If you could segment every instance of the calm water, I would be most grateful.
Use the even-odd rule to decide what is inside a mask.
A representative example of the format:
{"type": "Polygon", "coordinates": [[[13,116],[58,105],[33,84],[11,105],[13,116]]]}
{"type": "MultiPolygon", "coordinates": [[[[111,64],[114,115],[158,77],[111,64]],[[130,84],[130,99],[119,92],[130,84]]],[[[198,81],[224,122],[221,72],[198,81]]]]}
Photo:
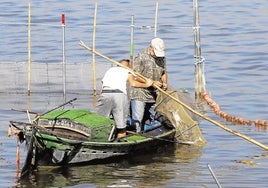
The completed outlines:
{"type": "MultiPolygon", "coordinates": [[[[27,97],[23,94],[18,94],[6,91],[1,93],[0,114],[0,187],[81,187],[198,187],[213,188],[217,186],[207,166],[210,164],[222,187],[268,187],[268,152],[201,119],[200,124],[207,142],[203,148],[179,146],[161,151],[156,154],[132,159],[116,164],[76,167],[65,169],[41,169],[26,182],[17,180],[16,159],[16,141],[14,137],[7,138],[8,120],[27,120],[26,115],[10,109],[25,109],[29,108],[37,112],[43,112],[60,104],[64,101],[61,93],[37,93],[27,97]]],[[[267,88],[268,76],[268,37],[267,12],[268,2],[264,0],[255,2],[251,0],[223,1],[202,0],[200,5],[201,39],[202,54],[205,58],[206,88],[213,98],[221,106],[222,110],[234,115],[253,120],[260,119],[268,119],[268,92],[267,88]]],[[[61,14],[66,13],[66,55],[67,63],[90,63],[92,58],[90,54],[78,45],[80,39],[92,46],[94,2],[86,1],[75,2],[68,0],[60,2],[46,0],[44,1],[32,1],[32,26],[31,31],[32,61],[39,63],[60,63],[62,59],[62,37],[61,14]]],[[[146,46],[154,34],[155,1],[115,1],[107,0],[98,2],[96,45],[97,50],[114,59],[118,60],[129,56],[130,31],[131,15],[135,15],[135,54],[146,46]]],[[[191,1],[160,0],[159,5],[157,35],[165,40],[166,44],[169,76],[169,83],[178,89],[185,87],[192,93],[194,84],[193,35],[193,10],[191,1]]],[[[28,1],[2,0],[0,6],[0,33],[1,37],[0,60],[0,75],[9,72],[11,77],[17,76],[8,70],[3,69],[3,63],[27,62],[27,11],[28,1]]],[[[268,146],[268,131],[259,131],[253,126],[241,126],[227,125],[232,129],[247,135],[268,146]]],[[[68,93],[67,87],[67,99],[78,97],[78,101],[74,105],[78,108],[91,108],[94,100],[90,94],[81,94],[79,90],[75,93],[68,93]]],[[[206,115],[224,124],[223,122],[207,109],[206,115]]],[[[97,57],[97,62],[106,63],[103,59],[97,57]]],[[[88,90],[93,90],[91,85],[88,90]]]]}

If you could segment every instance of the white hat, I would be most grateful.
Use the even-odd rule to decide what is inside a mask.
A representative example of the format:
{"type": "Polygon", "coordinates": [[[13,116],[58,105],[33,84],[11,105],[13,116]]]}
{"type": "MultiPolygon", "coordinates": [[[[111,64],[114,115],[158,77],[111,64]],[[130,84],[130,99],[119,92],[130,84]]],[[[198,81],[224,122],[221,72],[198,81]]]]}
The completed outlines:
{"type": "Polygon", "coordinates": [[[151,46],[153,47],[155,55],[158,57],[164,57],[165,55],[165,48],[164,41],[162,39],[158,38],[153,38],[151,41],[151,46]]]}

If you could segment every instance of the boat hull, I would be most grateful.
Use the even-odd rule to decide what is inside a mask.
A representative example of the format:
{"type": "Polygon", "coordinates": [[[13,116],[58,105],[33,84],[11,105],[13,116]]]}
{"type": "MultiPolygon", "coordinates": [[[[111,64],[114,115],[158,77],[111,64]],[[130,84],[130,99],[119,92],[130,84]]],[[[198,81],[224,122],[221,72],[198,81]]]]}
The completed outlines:
{"type": "Polygon", "coordinates": [[[70,135],[70,130],[67,130],[66,125],[62,128],[54,126],[54,130],[47,125],[41,125],[43,126],[28,123],[16,122],[11,122],[12,127],[23,127],[22,131],[24,136],[28,150],[26,164],[24,165],[33,168],[40,166],[56,166],[77,165],[86,163],[89,164],[104,163],[112,161],[116,161],[121,159],[128,155],[134,155],[141,154],[158,149],[163,145],[168,144],[173,144],[173,141],[176,131],[175,129],[171,129],[162,125],[155,127],[148,131],[140,134],[130,131],[127,132],[127,136],[120,140],[112,140],[106,139],[111,136],[106,135],[104,139],[97,139],[89,136],[87,140],[85,135],[81,136],[81,131],[73,132],[70,135]]]}
{"type": "Polygon", "coordinates": [[[89,164],[104,163],[111,161],[116,161],[121,159],[128,155],[136,155],[140,153],[145,153],[157,149],[163,145],[173,143],[173,139],[176,132],[172,130],[166,132],[160,136],[155,136],[157,137],[147,135],[139,136],[135,135],[127,137],[122,141],[118,142],[117,141],[113,142],[70,142],[58,140],[58,138],[44,139],[44,137],[36,136],[35,140],[36,155],[37,157],[34,166],[44,165],[57,165],[61,166],[68,165],[77,165],[87,163],[89,164]]]}

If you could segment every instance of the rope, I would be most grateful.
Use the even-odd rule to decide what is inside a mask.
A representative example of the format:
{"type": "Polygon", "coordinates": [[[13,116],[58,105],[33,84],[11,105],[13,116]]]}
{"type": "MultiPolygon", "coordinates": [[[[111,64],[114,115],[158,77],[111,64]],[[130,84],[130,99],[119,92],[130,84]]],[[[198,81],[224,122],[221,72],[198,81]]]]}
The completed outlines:
{"type": "Polygon", "coordinates": [[[195,63],[194,64],[196,65],[201,64],[205,62],[205,58],[202,56],[194,56],[195,63]]]}
{"type": "Polygon", "coordinates": [[[209,94],[204,92],[202,95],[203,100],[207,102],[207,103],[210,107],[213,112],[217,115],[222,118],[226,121],[229,122],[231,122],[236,125],[246,125],[251,126],[253,123],[255,126],[255,127],[263,131],[266,131],[267,127],[267,121],[265,120],[250,120],[242,118],[243,117],[234,116],[225,112],[221,110],[219,105],[214,101],[213,101],[209,95],[209,94]]]}

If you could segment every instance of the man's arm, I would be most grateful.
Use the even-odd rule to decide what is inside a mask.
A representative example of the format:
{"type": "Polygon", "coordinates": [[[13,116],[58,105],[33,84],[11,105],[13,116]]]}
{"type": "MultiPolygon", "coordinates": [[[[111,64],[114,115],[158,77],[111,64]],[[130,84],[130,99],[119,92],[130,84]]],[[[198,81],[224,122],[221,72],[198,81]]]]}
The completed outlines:
{"type": "Polygon", "coordinates": [[[151,86],[152,86],[153,82],[153,80],[149,79],[144,80],[144,79],[137,77],[139,76],[134,76],[133,74],[129,74],[128,79],[129,82],[132,87],[143,88],[147,88],[151,86]]]}

